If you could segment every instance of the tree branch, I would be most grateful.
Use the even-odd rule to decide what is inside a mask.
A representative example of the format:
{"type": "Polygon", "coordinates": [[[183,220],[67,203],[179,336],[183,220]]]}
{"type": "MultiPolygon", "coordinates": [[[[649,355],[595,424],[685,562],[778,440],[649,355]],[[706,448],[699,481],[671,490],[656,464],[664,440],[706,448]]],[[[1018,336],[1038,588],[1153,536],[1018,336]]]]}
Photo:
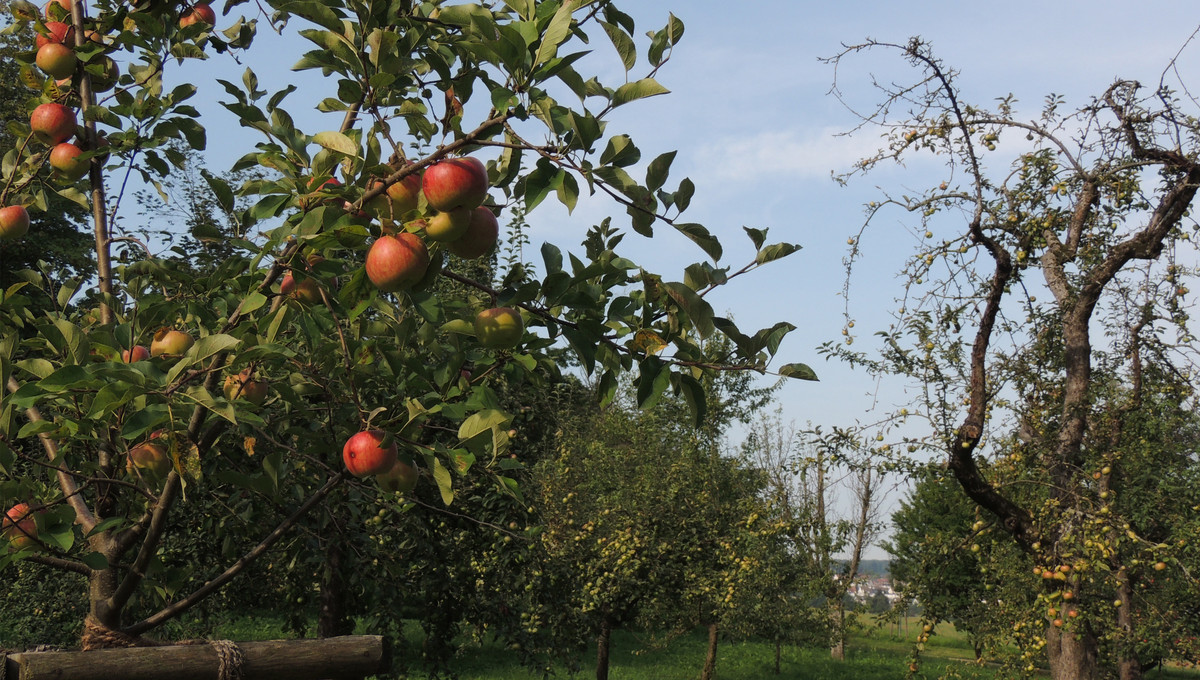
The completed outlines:
{"type": "Polygon", "coordinates": [[[319,503],[348,477],[348,472],[343,470],[333,477],[254,547],[223,572],[186,597],[164,608],[158,612],[126,628],[121,632],[136,636],[156,627],[186,611],[221,588],[230,580],[252,563],[281,538],[309,511],[319,503]]]}

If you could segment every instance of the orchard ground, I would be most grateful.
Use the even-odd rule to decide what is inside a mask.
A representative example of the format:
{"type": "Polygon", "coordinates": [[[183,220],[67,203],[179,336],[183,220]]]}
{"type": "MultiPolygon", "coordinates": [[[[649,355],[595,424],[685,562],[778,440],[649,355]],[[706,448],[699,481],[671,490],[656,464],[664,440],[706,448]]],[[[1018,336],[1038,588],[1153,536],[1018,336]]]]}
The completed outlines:
{"type": "MultiPolygon", "coordinates": [[[[785,680],[898,680],[905,677],[922,623],[918,616],[889,624],[864,615],[849,637],[846,662],[830,660],[828,648],[785,645],[782,649],[780,675],[774,675],[774,645],[764,640],[735,640],[721,643],[716,677],[726,680],[757,680],[764,677],[785,680]]],[[[696,677],[704,658],[707,632],[701,628],[665,641],[665,637],[645,632],[615,631],[610,672],[613,680],[691,680],[696,677]]],[[[922,653],[918,678],[956,677],[971,680],[988,680],[1012,677],[1012,671],[994,663],[976,664],[970,641],[949,623],[941,623],[922,653]]],[[[532,680],[543,675],[521,665],[516,653],[488,639],[482,643],[466,644],[450,668],[460,680],[532,680]]],[[[268,612],[258,612],[218,624],[210,636],[240,640],[266,640],[280,637],[285,622],[268,612]]],[[[427,678],[419,669],[422,633],[414,621],[407,624],[405,639],[394,646],[394,654],[409,668],[409,678],[427,678]]],[[[1200,680],[1200,670],[1170,667],[1147,672],[1147,678],[1158,680],[1200,680]]],[[[575,675],[560,667],[553,669],[556,677],[593,677],[594,646],[580,659],[582,666],[575,675]]],[[[1043,666],[1033,677],[1050,677],[1043,666]]]]}

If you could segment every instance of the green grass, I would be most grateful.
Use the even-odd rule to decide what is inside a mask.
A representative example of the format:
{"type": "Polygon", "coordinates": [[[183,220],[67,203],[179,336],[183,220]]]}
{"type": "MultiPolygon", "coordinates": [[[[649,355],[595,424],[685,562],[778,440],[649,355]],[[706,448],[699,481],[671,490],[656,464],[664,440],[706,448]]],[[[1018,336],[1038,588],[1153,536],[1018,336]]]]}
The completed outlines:
{"type": "MultiPolygon", "coordinates": [[[[774,676],[774,647],[770,643],[754,641],[738,642],[722,641],[718,650],[717,678],[724,680],[896,680],[907,677],[907,669],[920,624],[913,618],[898,635],[895,628],[862,627],[849,639],[846,661],[833,661],[827,649],[784,647],[781,656],[781,675],[774,676]]],[[[610,661],[610,679],[615,680],[693,680],[698,677],[705,657],[707,640],[705,631],[698,630],[679,637],[663,648],[652,647],[649,638],[626,631],[617,631],[614,635],[610,661]]],[[[966,636],[947,624],[940,624],[922,654],[917,678],[960,678],[964,680],[989,680],[1011,677],[996,664],[975,664],[973,649],[966,636]]],[[[530,680],[541,677],[539,673],[520,667],[514,655],[498,646],[486,644],[466,648],[453,666],[462,680],[530,680]]],[[[1151,671],[1147,678],[1158,680],[1200,680],[1200,672],[1174,669],[1151,671]]],[[[573,676],[559,670],[558,677],[594,678],[594,650],[590,650],[579,673],[573,676]]],[[[1050,677],[1043,671],[1038,677],[1050,677]]]]}
{"type": "MultiPolygon", "coordinates": [[[[845,662],[833,661],[827,649],[784,646],[781,657],[781,675],[774,676],[774,646],[767,642],[722,640],[718,652],[717,677],[721,680],[894,680],[904,679],[921,623],[912,618],[897,632],[896,626],[875,627],[866,619],[849,640],[845,662]]],[[[698,677],[706,655],[707,632],[699,629],[658,646],[650,636],[628,631],[614,631],[610,662],[610,680],[693,680],[698,677]]],[[[960,678],[964,680],[995,680],[1008,677],[996,664],[977,665],[973,660],[974,653],[967,637],[945,622],[939,625],[922,653],[918,678],[960,678]]],[[[460,680],[531,680],[542,677],[542,673],[522,667],[516,654],[493,642],[466,645],[451,665],[460,680]]],[[[265,612],[238,617],[218,623],[211,637],[238,640],[278,639],[283,636],[283,620],[265,612]]],[[[395,654],[410,666],[418,666],[421,632],[414,624],[407,630],[407,640],[395,645],[395,654]]],[[[1153,680],[1200,680],[1200,671],[1175,669],[1155,670],[1146,676],[1153,680]]],[[[556,669],[555,677],[594,678],[595,648],[581,660],[580,672],[572,676],[563,668],[556,669]]],[[[426,676],[416,670],[407,677],[416,680],[426,676]]]]}
{"type": "MultiPolygon", "coordinates": [[[[891,680],[905,677],[912,645],[883,631],[875,631],[873,635],[856,635],[850,641],[845,662],[833,661],[827,649],[784,647],[781,656],[781,675],[774,676],[774,647],[770,643],[753,641],[739,642],[722,641],[718,649],[717,677],[723,680],[753,680],[777,677],[781,680],[891,680]]],[[[693,680],[698,676],[705,657],[707,640],[705,631],[698,630],[675,639],[663,648],[651,648],[648,639],[626,631],[616,631],[610,661],[610,679],[615,680],[693,680]]],[[[454,667],[462,680],[528,680],[541,675],[514,665],[508,652],[488,644],[466,649],[454,667]]],[[[987,680],[1000,677],[996,669],[960,660],[974,655],[965,639],[951,631],[946,646],[930,645],[923,657],[921,677],[933,678],[945,675],[952,668],[961,678],[987,680]]],[[[594,656],[588,656],[577,678],[591,677],[594,672],[594,656]]]]}

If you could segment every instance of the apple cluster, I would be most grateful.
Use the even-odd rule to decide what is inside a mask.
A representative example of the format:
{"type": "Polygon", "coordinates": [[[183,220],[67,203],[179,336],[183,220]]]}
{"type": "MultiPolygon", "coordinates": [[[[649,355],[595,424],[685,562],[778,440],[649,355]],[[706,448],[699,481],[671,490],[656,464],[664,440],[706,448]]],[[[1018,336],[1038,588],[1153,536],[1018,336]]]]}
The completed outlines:
{"type": "Polygon", "coordinates": [[[414,464],[399,457],[397,447],[394,441],[386,444],[387,436],[382,430],[364,430],[347,439],[343,449],[343,459],[348,471],[358,477],[374,476],[380,487],[386,491],[406,493],[415,488],[419,475],[419,471],[414,464]]]}
{"type": "MultiPolygon", "coordinates": [[[[463,259],[475,259],[488,255],[496,247],[499,231],[498,221],[491,208],[484,205],[490,187],[485,164],[473,157],[445,158],[427,167],[423,173],[412,173],[391,184],[364,205],[367,215],[381,221],[381,236],[369,247],[364,268],[368,279],[382,292],[406,291],[424,279],[431,262],[428,240],[463,259]],[[421,215],[422,196],[428,211],[421,215]]],[[[388,434],[378,430],[366,430],[351,436],[344,446],[343,457],[347,470],[358,477],[375,476],[381,488],[391,491],[409,491],[415,486],[419,472],[411,463],[398,458],[395,442],[384,445],[388,434]]],[[[474,329],[480,346],[491,349],[510,349],[520,344],[524,331],[524,321],[519,311],[511,307],[497,307],[479,312],[474,321],[474,329]]],[[[286,276],[280,293],[301,297],[300,288],[286,276]]],[[[376,181],[370,188],[379,189],[382,182],[376,181]]]]}
{"type": "Polygon", "coordinates": [[[369,214],[381,220],[384,232],[371,246],[366,257],[366,273],[371,282],[383,292],[395,292],[408,289],[423,279],[431,261],[428,247],[419,234],[461,258],[476,259],[489,254],[496,246],[499,230],[496,216],[484,203],[488,195],[489,181],[484,163],[473,157],[446,158],[431,165],[422,174],[414,173],[392,184],[365,206],[369,214]],[[422,194],[430,212],[406,223],[402,230],[392,226],[417,212],[422,194]]]}
{"type": "MultiPolygon", "coordinates": [[[[69,99],[71,83],[83,73],[83,67],[88,66],[90,88],[93,93],[105,92],[115,87],[119,76],[118,63],[102,51],[94,54],[86,61],[80,58],[79,44],[106,46],[103,38],[96,30],[85,30],[81,40],[77,40],[75,27],[72,23],[72,0],[49,0],[43,8],[44,21],[38,22],[34,61],[37,67],[54,80],[60,94],[55,101],[39,104],[29,117],[33,138],[50,148],[46,158],[56,177],[66,182],[77,182],[89,172],[90,164],[86,140],[82,134],[77,139],[78,123],[76,111],[60,101],[69,99]]],[[[12,204],[6,199],[0,210],[0,241],[20,239],[26,235],[30,227],[30,218],[25,205],[12,204]]],[[[198,23],[215,24],[215,12],[208,3],[202,2],[184,8],[178,19],[180,29],[198,23]]]]}

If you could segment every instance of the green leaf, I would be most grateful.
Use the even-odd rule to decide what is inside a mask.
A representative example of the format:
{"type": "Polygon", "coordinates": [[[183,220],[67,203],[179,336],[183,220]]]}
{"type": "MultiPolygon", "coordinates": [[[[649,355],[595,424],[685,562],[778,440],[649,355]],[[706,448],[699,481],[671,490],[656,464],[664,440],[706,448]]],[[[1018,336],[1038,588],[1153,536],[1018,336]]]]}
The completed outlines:
{"type": "Polygon", "coordinates": [[[665,364],[657,358],[651,357],[639,362],[639,373],[637,384],[637,399],[638,407],[642,409],[652,408],[658,402],[665,390],[669,386],[671,373],[665,364]]]}
{"type": "Polygon", "coordinates": [[[444,332],[453,333],[471,336],[475,335],[474,325],[471,322],[464,319],[454,319],[442,325],[440,329],[444,332]]]}
{"type": "Polygon", "coordinates": [[[34,375],[40,379],[45,378],[54,372],[54,366],[50,361],[40,358],[30,358],[13,363],[18,368],[22,369],[34,375]]]}
{"type": "Polygon", "coordinates": [[[682,212],[687,209],[695,192],[695,185],[690,179],[685,177],[680,183],[679,187],[674,196],[674,203],[678,211],[682,212]]]}
{"type": "Polygon", "coordinates": [[[572,213],[577,203],[579,195],[579,188],[576,180],[574,176],[570,171],[564,169],[559,171],[559,176],[560,180],[556,189],[557,196],[559,200],[568,210],[568,214],[572,213]]]}
{"type": "Polygon", "coordinates": [[[549,23],[543,36],[534,60],[533,67],[541,64],[556,56],[559,45],[569,36],[572,19],[572,14],[575,7],[575,0],[565,0],[556,12],[549,23]]]}
{"type": "Polygon", "coordinates": [[[616,107],[640,99],[669,93],[670,91],[652,78],[646,78],[620,86],[613,95],[612,106],[616,107]]]}
{"type": "Polygon", "coordinates": [[[629,34],[616,25],[606,22],[600,22],[621,58],[626,72],[630,71],[636,63],[637,54],[636,50],[636,46],[629,34]]]}
{"type": "Polygon", "coordinates": [[[96,552],[89,552],[82,555],[79,559],[90,568],[97,571],[109,568],[109,563],[107,559],[102,553],[96,552]]]}
{"type": "Polygon", "coordinates": [[[309,1],[288,2],[275,6],[280,10],[292,14],[303,17],[339,34],[344,30],[339,16],[333,11],[320,2],[311,0],[309,1]]]}
{"type": "Polygon", "coordinates": [[[232,212],[234,209],[234,199],[233,192],[227,182],[220,178],[213,175],[206,170],[202,169],[202,175],[205,180],[213,192],[221,209],[227,212],[232,212]]]}
{"type": "Polygon", "coordinates": [[[676,155],[677,151],[671,151],[660,155],[653,160],[648,167],[647,171],[646,188],[652,192],[662,187],[669,173],[670,167],[676,155]]]}
{"type": "Polygon", "coordinates": [[[29,421],[23,425],[17,434],[17,438],[21,439],[56,430],[60,427],[56,422],[45,420],[29,421]]]}
{"type": "Polygon", "coordinates": [[[760,265],[785,257],[801,249],[801,246],[789,243],[778,243],[769,245],[764,248],[760,249],[756,255],[756,263],[760,265]]]}
{"type": "Polygon", "coordinates": [[[541,252],[548,276],[562,271],[562,264],[563,260],[561,250],[553,244],[545,241],[541,247],[541,252]]]}
{"type": "Polygon", "coordinates": [[[485,409],[470,416],[460,425],[458,436],[460,440],[465,441],[470,439],[497,426],[505,426],[512,418],[503,411],[496,409],[485,409]]]}
{"type": "Polygon", "coordinates": [[[671,378],[676,392],[683,395],[693,417],[693,422],[696,427],[701,426],[707,414],[707,401],[702,383],[690,375],[684,374],[673,374],[671,378]]]}
{"type": "Polygon", "coordinates": [[[78,365],[66,365],[38,382],[38,387],[47,392],[64,391],[69,389],[83,386],[91,383],[91,377],[85,368],[78,365]]]}
{"type": "Polygon", "coordinates": [[[194,358],[198,361],[208,358],[220,352],[228,351],[239,345],[241,341],[237,338],[226,334],[215,334],[199,338],[188,352],[189,356],[194,358]]]}
{"type": "Polygon", "coordinates": [[[715,329],[714,314],[711,306],[693,290],[685,284],[677,282],[669,282],[664,284],[664,288],[667,293],[687,314],[692,323],[702,338],[708,337],[715,329]]]}
{"type": "Polygon", "coordinates": [[[611,165],[623,167],[635,164],[640,160],[641,155],[639,150],[633,143],[630,136],[622,134],[610,139],[601,155],[600,160],[601,165],[611,165]]]}
{"type": "Polygon", "coordinates": [[[545,159],[539,159],[535,169],[524,178],[524,200],[527,211],[532,211],[546,196],[552,188],[558,189],[554,185],[561,171],[557,169],[545,159]]]}
{"type": "Polygon", "coordinates": [[[777,351],[779,345],[785,336],[797,327],[787,322],[779,322],[768,329],[761,329],[755,334],[754,339],[759,345],[759,347],[764,348],[772,355],[777,351]]]}
{"type": "Polygon", "coordinates": [[[754,245],[756,251],[761,249],[766,237],[766,230],[747,227],[743,226],[743,228],[754,245]]]}
{"type": "Polygon", "coordinates": [[[318,132],[313,138],[313,141],[324,148],[340,153],[353,158],[357,158],[359,153],[359,147],[351,138],[341,132],[333,131],[318,132]]]}
{"type": "Polygon", "coordinates": [[[37,6],[26,0],[16,0],[9,5],[10,12],[14,19],[20,22],[32,22],[41,18],[41,14],[37,6]]]}
{"type": "Polygon", "coordinates": [[[90,345],[86,335],[80,327],[68,321],[60,319],[54,322],[55,337],[49,339],[55,343],[55,348],[65,355],[70,362],[82,364],[90,361],[89,352],[90,345]]]}
{"type": "Polygon", "coordinates": [[[206,389],[201,385],[193,385],[182,394],[184,396],[199,405],[234,424],[236,424],[236,416],[234,407],[227,402],[218,403],[206,389]]]}
{"type": "Polygon", "coordinates": [[[810,381],[818,381],[819,379],[814,371],[808,366],[802,363],[789,363],[779,368],[777,372],[780,376],[784,377],[810,381]]]}
{"type": "Polygon", "coordinates": [[[605,371],[602,375],[598,386],[597,393],[600,399],[600,405],[603,407],[609,405],[615,397],[618,386],[618,381],[614,371],[605,371]]]}
{"type": "Polygon", "coordinates": [[[699,224],[693,223],[677,223],[672,226],[697,244],[715,262],[719,261],[723,253],[723,249],[718,239],[710,234],[706,228],[699,224]]]}
{"type": "Polygon", "coordinates": [[[246,297],[241,307],[241,314],[246,315],[264,306],[269,300],[266,296],[256,290],[246,297]]]}
{"type": "Polygon", "coordinates": [[[492,14],[487,8],[475,3],[451,5],[442,7],[438,16],[438,21],[447,24],[463,27],[470,27],[476,20],[481,19],[488,21],[492,20],[492,14]]]}
{"type": "Polygon", "coordinates": [[[447,506],[452,504],[454,496],[452,486],[452,479],[450,473],[442,463],[440,459],[435,458],[433,462],[433,476],[440,492],[443,503],[447,506]]]}

